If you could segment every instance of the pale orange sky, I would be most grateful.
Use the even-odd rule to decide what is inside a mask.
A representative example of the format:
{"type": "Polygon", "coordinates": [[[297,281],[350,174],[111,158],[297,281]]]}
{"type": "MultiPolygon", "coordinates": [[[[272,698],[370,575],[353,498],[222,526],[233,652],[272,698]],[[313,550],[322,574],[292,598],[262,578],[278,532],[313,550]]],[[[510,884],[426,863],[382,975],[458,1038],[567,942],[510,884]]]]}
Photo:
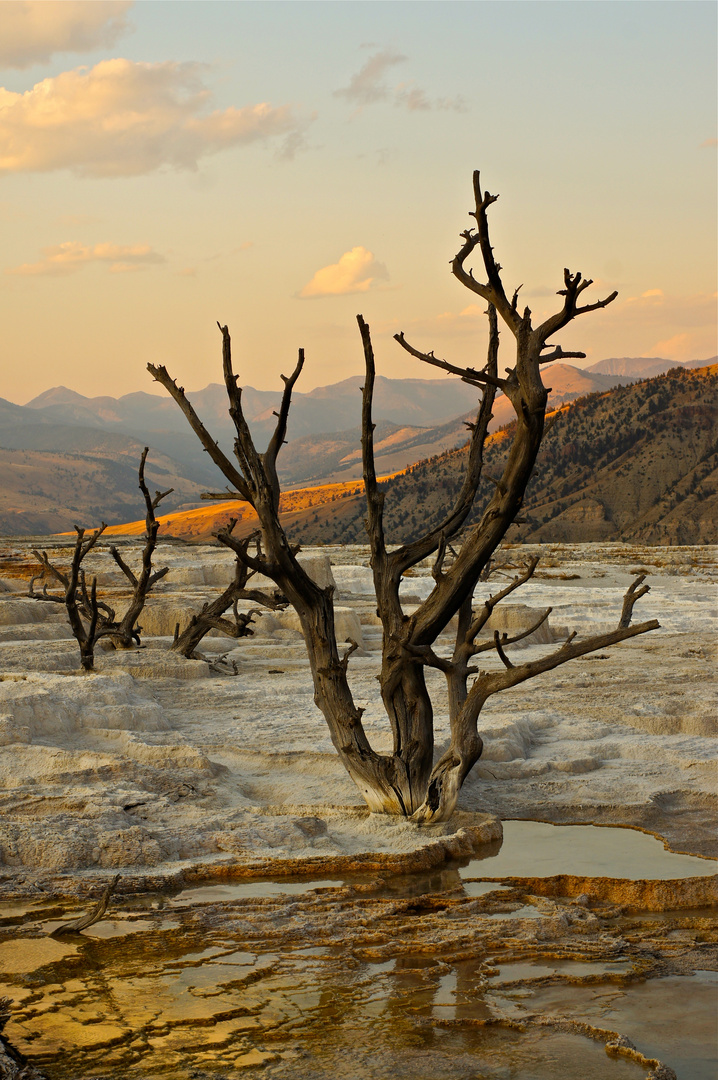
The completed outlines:
{"type": "Polygon", "coordinates": [[[303,390],[360,372],[362,355],[354,316],[361,311],[374,329],[380,371],[385,375],[430,377],[390,339],[400,329],[417,345],[459,363],[476,363],[485,352],[482,308],[450,275],[448,265],[470,220],[472,169],[480,167],[486,187],[501,194],[490,221],[507,288],[524,283],[522,296],[539,317],[555,307],[565,264],[595,279],[594,298],[618,288],[616,304],[576,322],[560,338],[564,347],[587,352],[585,365],[608,356],[653,355],[688,361],[715,355],[716,8],[708,2],[521,2],[243,3],[17,2],[0,3],[0,210],[5,238],[0,284],[4,333],[0,396],[21,403],[59,383],[88,395],[159,391],[144,370],[147,361],[165,363],[186,387],[197,388],[219,379],[218,319],[231,327],[242,381],[260,388],[275,386],[303,346],[307,353],[303,390]]]}

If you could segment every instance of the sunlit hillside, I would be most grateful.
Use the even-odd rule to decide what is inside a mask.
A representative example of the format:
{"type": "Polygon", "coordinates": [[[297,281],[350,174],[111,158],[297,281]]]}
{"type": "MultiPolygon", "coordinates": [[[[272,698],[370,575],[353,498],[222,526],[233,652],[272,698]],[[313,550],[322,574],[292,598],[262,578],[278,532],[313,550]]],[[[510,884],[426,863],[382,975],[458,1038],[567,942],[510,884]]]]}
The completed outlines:
{"type": "MultiPolygon", "coordinates": [[[[255,529],[258,523],[256,512],[248,503],[235,501],[210,501],[198,509],[158,516],[163,534],[189,540],[207,539],[232,519],[236,519],[235,535],[243,536],[255,529]]],[[[332,505],[340,506],[343,512],[356,501],[363,502],[363,482],[352,481],[284,492],[280,498],[280,514],[286,528],[291,528],[292,521],[300,516],[303,521],[308,512],[321,510],[323,520],[332,519],[332,505]]],[[[106,529],[106,535],[119,536],[133,536],[142,534],[146,527],[143,519],[125,524],[111,526],[106,529]]]]}

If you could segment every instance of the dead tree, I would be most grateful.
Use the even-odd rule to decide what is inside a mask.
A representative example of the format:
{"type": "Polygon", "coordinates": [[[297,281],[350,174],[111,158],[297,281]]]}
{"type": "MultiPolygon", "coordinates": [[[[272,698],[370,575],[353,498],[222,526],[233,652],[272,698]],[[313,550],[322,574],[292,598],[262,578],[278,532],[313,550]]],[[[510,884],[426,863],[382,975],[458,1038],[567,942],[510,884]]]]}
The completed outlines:
{"type": "Polygon", "coordinates": [[[86,671],[93,671],[95,646],[100,638],[108,638],[118,647],[127,648],[140,643],[140,630],[137,621],[144,607],[147,595],[154,585],[168,573],[168,567],[152,572],[152,558],[159,528],[154,512],[160,501],[173,490],[155,493],[154,500],[150,495],[144,479],[144,468],[148,450],[145,446],[139,466],[139,486],[145,499],[147,531],[142,556],[142,568],[138,577],[133,573],[114,546],[110,550],[116,562],[132,585],[133,591],[129,606],[121,620],[117,621],[114,608],[97,598],[97,579],[93,577],[88,591],[86,576],[82,563],[107,527],[105,523],[85,540],[85,530],[75,526],[77,536],[70,569],[67,574],[51,563],[47,551],[32,549],[42,568],[42,573],[30,579],[28,595],[33,599],[64,604],[72,632],[79,645],[82,668],[86,671]],[[56,581],[63,589],[63,595],[54,595],[48,592],[47,579],[56,581]],[[45,577],[41,594],[34,591],[35,580],[45,577]]]}
{"type": "Polygon", "coordinates": [[[107,526],[104,522],[86,541],[84,529],[75,526],[77,536],[69,573],[65,573],[51,563],[46,551],[32,549],[44,572],[38,576],[53,579],[63,587],[65,593],[59,597],[47,592],[47,581],[43,586],[42,594],[35,593],[34,586],[37,576],[30,579],[29,596],[35,599],[64,604],[72,632],[79,645],[82,668],[87,672],[94,670],[94,652],[96,643],[104,627],[108,625],[114,625],[115,613],[107,604],[97,599],[97,582],[94,576],[88,592],[85,572],[82,568],[82,562],[95,545],[107,526]]]}
{"type": "Polygon", "coordinates": [[[472,425],[465,476],[459,494],[442,522],[423,536],[395,550],[388,550],[383,523],[384,492],[378,484],[374,465],[372,403],[376,367],[369,327],[358,315],[366,366],[362,403],[362,451],[372,569],[383,638],[380,690],[393,735],[393,753],[379,753],[370,745],[346,678],[351,648],[340,657],[335,635],[332,590],[318,587],[303,570],[279,520],[279,485],[275,461],[285,437],[292,391],[304,364],[303,349],[291,377],[282,376],[285,385],[274,434],[263,455],[255,448],[242,407],[241,390],[233,370],[229,329],[222,325],[224,380],[236,433],[234,444],[236,464],[224,454],[202,423],[185,394],[162,366],[147,365],[150,372],[177,402],[206,451],[241,499],[250,503],[258,514],[264,552],[251,557],[227,530],[217,536],[247,567],[271,578],[297,611],[308,651],[316,703],[326,719],[335,749],[371,810],[409,816],[418,822],[445,821],[453,812],[462,783],[481,754],[482,742],[476,727],[480,710],[489,696],[582,655],[658,627],[654,620],[575,643],[572,639],[543,659],[514,667],[505,652],[506,641],[495,635],[493,645],[504,668],[479,675],[469,690],[467,683],[477,630],[470,606],[476,583],[519,511],[542,439],[547,396],[540,374],[541,365],[558,359],[584,356],[547,343],[551,337],[579,315],[607,306],[616,295],[582,306],[578,299],[593,282],[565,269],[561,310],[534,328],[530,310],[518,311],[518,288],[508,300],[489,239],[487,210],[497,197],[481,191],[478,172],[474,174],[475,228],[461,233],[463,243],[451,266],[459,282],[488,302],[489,344],[487,363],[481,371],[456,366],[413,348],[400,333],[396,339],[412,356],[456,375],[483,392],[476,420],[472,425]],[[484,446],[495,393],[500,389],[512,403],[517,420],[505,468],[477,525],[470,529],[451,565],[444,567],[447,545],[463,528],[474,503],[481,478],[484,446]],[[434,766],[433,710],[425,679],[426,665],[441,668],[449,680],[452,703],[450,748],[434,766]],[[410,616],[404,612],[398,594],[403,574],[435,553],[435,585],[429,597],[410,616]],[[431,647],[456,613],[461,612],[458,646],[448,665],[431,647]],[[515,362],[503,378],[498,376],[499,316],[515,340],[515,362]],[[465,264],[478,246],[487,282],[479,282],[465,264]]]}
{"type": "MultiPolygon", "coordinates": [[[[194,657],[195,651],[205,636],[213,629],[234,638],[252,635],[251,623],[254,615],[259,614],[259,609],[253,609],[248,612],[238,612],[238,601],[249,601],[274,610],[285,609],[289,602],[276,590],[271,593],[266,590],[247,588],[248,582],[256,571],[250,570],[244,558],[237,554],[233,580],[220,596],[211,603],[206,603],[200,612],[192,616],[188,625],[181,633],[177,624],[172,649],[189,659],[194,657]],[[232,619],[225,618],[225,613],[232,608],[232,619]]],[[[255,543],[257,555],[261,557],[261,539],[257,533],[238,542],[243,555],[247,555],[251,543],[255,543]]],[[[225,529],[231,535],[237,520],[232,518],[225,529]]]]}
{"type": "Polygon", "coordinates": [[[167,575],[169,570],[168,566],[153,572],[152,565],[152,558],[157,542],[157,536],[160,526],[155,516],[155,511],[162,500],[174,490],[156,491],[153,499],[145,483],[144,470],[149,448],[145,447],[142,453],[138,473],[139,487],[144,498],[146,510],[146,530],[142,555],[142,568],[137,576],[125,562],[115,546],[110,547],[111,554],[133,588],[133,594],[127,609],[116,629],[106,629],[102,632],[109,635],[116,647],[130,648],[134,644],[140,645],[141,628],[137,622],[144,608],[147,596],[155,584],[167,575]]]}

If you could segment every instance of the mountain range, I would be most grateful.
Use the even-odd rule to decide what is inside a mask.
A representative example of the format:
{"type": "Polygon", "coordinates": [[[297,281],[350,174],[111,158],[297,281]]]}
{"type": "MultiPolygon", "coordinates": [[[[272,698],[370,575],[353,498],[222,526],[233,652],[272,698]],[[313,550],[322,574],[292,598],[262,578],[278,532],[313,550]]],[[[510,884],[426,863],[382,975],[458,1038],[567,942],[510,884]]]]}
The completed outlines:
{"type": "MultiPolygon", "coordinates": [[[[508,538],[530,542],[633,541],[658,544],[716,543],[718,539],[718,364],[696,369],[674,369],[650,379],[590,395],[558,407],[548,418],[547,429],[525,498],[521,522],[513,526],[508,538]]],[[[425,460],[383,481],[385,528],[389,543],[407,542],[441,522],[460,488],[467,455],[466,444],[425,460]]],[[[361,481],[284,492],[280,505],[281,518],[291,540],[305,544],[366,543],[363,521],[366,511],[361,481]]],[[[243,535],[256,529],[256,516],[248,505],[228,502],[169,516],[162,526],[170,536],[205,541],[232,516],[240,518],[234,535],[243,535]]],[[[484,476],[500,476],[510,447],[513,425],[507,425],[486,440],[484,476]]],[[[483,483],[467,526],[478,520],[493,492],[493,484],[483,483]]],[[[138,524],[116,529],[127,536],[139,532],[138,524]]]]}
{"type": "MultiPolygon", "coordinates": [[[[204,452],[171,398],[139,391],[122,397],[86,397],[64,387],[55,387],[22,406],[0,399],[0,467],[5,478],[0,486],[0,533],[12,534],[53,532],[104,519],[111,524],[134,518],[142,507],[135,473],[143,445],[151,446],[147,467],[148,482],[155,487],[176,489],[161,506],[169,512],[198,505],[201,493],[209,488],[223,490],[226,483],[204,452]]],[[[476,410],[476,390],[455,378],[394,380],[379,376],[376,381],[375,402],[377,469],[381,475],[392,474],[461,444],[466,438],[466,423],[476,410]]],[[[332,385],[293,395],[288,442],[279,459],[281,483],[286,487],[352,481],[361,476],[358,419],[362,376],[355,376],[332,385]]],[[[555,363],[549,371],[552,408],[587,394],[631,383],[652,365],[675,366],[672,362],[653,358],[611,358],[585,370],[555,363]]],[[[232,430],[223,386],[214,383],[189,396],[202,419],[228,453],[232,449],[232,430]]],[[[280,392],[243,388],[244,409],[260,449],[273,429],[280,392]]],[[[492,430],[511,421],[511,404],[500,395],[495,402],[492,430]]]]}

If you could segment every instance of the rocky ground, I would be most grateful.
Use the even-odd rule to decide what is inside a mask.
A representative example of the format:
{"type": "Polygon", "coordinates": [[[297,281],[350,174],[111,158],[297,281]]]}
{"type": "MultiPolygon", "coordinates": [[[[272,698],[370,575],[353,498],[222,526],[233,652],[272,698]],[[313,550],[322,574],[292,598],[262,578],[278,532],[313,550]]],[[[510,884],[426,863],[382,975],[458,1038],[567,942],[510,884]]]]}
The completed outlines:
{"type": "MultiPolygon", "coordinates": [[[[640,548],[611,544],[506,549],[513,562],[540,551],[540,570],[502,617],[513,627],[550,604],[553,638],[573,628],[584,634],[615,626],[624,589],[636,572],[647,572],[651,591],[638,605],[636,619],[659,618],[662,629],[574,663],[491,700],[482,717],[483,756],[465,786],[456,821],[428,830],[367,815],[337,756],[315,705],[301,634],[292,612],[258,617],[253,638],[206,637],[202,660],[186,661],[168,651],[175,625],[219,592],[231,569],[227,555],[216,547],[163,546],[155,562],[172,568],[142,618],[145,648],[131,653],[99,651],[96,675],[78,674],[78,652],[59,607],[22,597],[32,561],[29,544],[13,541],[0,556],[0,848],[0,991],[15,1002],[7,1033],[51,1077],[212,1075],[331,1076],[361,1076],[438,1076],[449,1052],[454,1076],[484,1076],[475,1068],[516,1068],[505,1076],[566,1076],[574,1039],[585,1071],[598,1031],[621,1034],[617,1019],[599,1025],[586,997],[586,1016],[558,1000],[567,987],[614,986],[629,1012],[636,978],[665,989],[714,966],[712,925],[704,908],[716,887],[691,871],[681,886],[626,886],[620,832],[602,873],[536,870],[530,844],[512,870],[492,875],[486,858],[481,877],[500,877],[507,892],[474,895],[452,869],[500,838],[500,818],[632,826],[660,835],[673,851],[715,857],[714,746],[715,551],[704,548],[640,548]],[[43,935],[119,871],[115,933],[65,944],[43,935]],[[331,883],[327,891],[221,900],[211,882],[303,874],[331,883]],[[141,1023],[132,1015],[147,964],[171,998],[141,1023]],[[519,995],[530,984],[532,1012],[507,997],[491,971],[522,960],[534,966],[516,980],[519,995]],[[547,1063],[527,1074],[506,1039],[512,1024],[524,1025],[526,1058],[547,1063]],[[113,1031],[97,1023],[99,970],[113,1002],[113,1031]],[[373,1064],[356,1051],[368,1029],[380,1040],[373,1064]],[[180,904],[177,893],[206,882],[211,895],[180,904]],[[384,1024],[399,1011],[402,1015],[396,1052],[384,1024]],[[67,1044],[86,1048],[72,1065],[58,1057],[67,1044]],[[12,942],[14,954],[29,957],[13,969],[3,949],[12,942]],[[337,1029],[331,1047],[319,1038],[327,1022],[337,1029]],[[252,960],[225,960],[240,949],[252,960]],[[241,1009],[230,987],[242,985],[241,1009]],[[413,892],[435,898],[414,905],[413,892]],[[602,967],[567,970],[571,962],[602,967]]],[[[360,641],[348,671],[371,740],[379,748],[390,746],[376,682],[380,636],[365,548],[308,550],[313,573],[336,580],[341,634],[360,641]]],[[[625,1046],[578,1076],[646,1076],[651,1039],[635,1057],[625,1046]]],[[[102,590],[120,606],[123,585],[101,550],[94,564],[102,590]]],[[[443,676],[429,672],[435,694],[438,750],[448,735],[443,676]]],[[[429,594],[430,568],[419,568],[402,586],[407,607],[429,594]]],[[[544,638],[515,651],[519,660],[541,655],[551,644],[544,638]]]]}

